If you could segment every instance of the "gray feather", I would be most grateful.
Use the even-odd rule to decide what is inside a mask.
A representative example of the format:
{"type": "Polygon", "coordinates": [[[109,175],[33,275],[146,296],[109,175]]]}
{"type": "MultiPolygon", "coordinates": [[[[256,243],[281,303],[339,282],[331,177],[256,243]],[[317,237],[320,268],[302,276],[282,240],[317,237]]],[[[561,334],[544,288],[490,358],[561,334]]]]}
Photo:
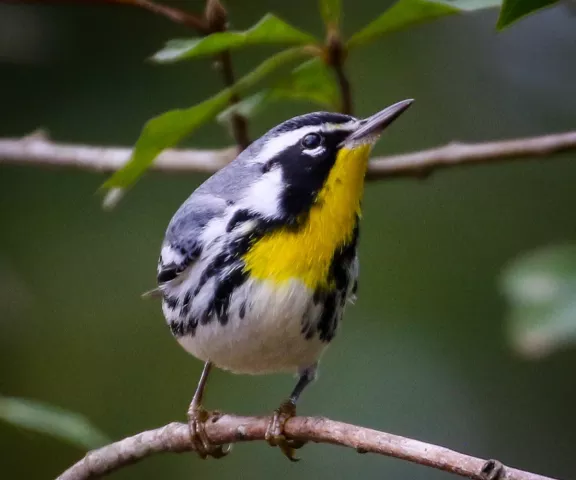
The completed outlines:
{"type": "Polygon", "coordinates": [[[158,283],[162,284],[171,281],[184,271],[197,259],[201,252],[202,246],[199,241],[202,231],[210,220],[223,214],[228,203],[220,197],[203,194],[196,191],[176,212],[168,226],[158,266],[158,283]]]}
{"type": "Polygon", "coordinates": [[[217,172],[200,185],[181,206],[174,215],[167,229],[164,245],[168,245],[189,254],[198,249],[198,238],[208,222],[213,219],[224,215],[226,208],[241,199],[244,193],[261,175],[261,165],[249,161],[261,147],[262,141],[257,141],[230,163],[217,172]]]}

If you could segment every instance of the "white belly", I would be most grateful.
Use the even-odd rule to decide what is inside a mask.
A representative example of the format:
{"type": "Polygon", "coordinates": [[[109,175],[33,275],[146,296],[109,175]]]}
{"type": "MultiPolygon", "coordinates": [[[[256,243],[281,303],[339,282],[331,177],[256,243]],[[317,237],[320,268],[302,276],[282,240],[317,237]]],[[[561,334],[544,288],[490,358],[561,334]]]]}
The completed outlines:
{"type": "Polygon", "coordinates": [[[280,286],[256,280],[249,280],[232,294],[227,324],[223,325],[215,318],[205,325],[198,325],[193,336],[189,335],[178,338],[179,343],[190,353],[201,360],[213,362],[217,367],[237,373],[260,374],[279,372],[293,372],[316,363],[328,343],[319,340],[317,334],[307,340],[302,330],[307,321],[315,322],[320,314],[322,307],[313,303],[311,290],[295,279],[280,286]],[[239,313],[246,299],[245,313],[243,319],[239,313]]]}

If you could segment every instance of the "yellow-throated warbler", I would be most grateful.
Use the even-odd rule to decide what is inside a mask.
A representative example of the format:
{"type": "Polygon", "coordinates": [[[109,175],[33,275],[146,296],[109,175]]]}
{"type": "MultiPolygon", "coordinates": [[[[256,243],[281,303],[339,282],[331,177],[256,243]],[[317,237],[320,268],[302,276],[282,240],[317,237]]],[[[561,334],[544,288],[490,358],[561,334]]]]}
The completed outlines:
{"type": "Polygon", "coordinates": [[[260,374],[279,372],[299,372],[299,379],[289,399],[275,412],[266,436],[272,445],[279,445],[290,459],[297,444],[283,439],[282,430],[286,419],[295,414],[295,404],[302,391],[314,378],[319,358],[335,334],[347,301],[355,296],[358,273],[357,242],[361,198],[369,155],[382,130],[410,106],[413,100],[404,100],[362,120],[343,114],[320,112],[299,116],[278,125],[252,144],[233,161],[203,183],[180,207],[168,226],[158,265],[158,281],[163,300],[163,312],[174,336],[187,351],[206,363],[189,411],[192,438],[201,456],[221,456],[226,453],[222,448],[209,445],[202,424],[208,417],[201,404],[204,387],[211,365],[237,373],[260,374]]]}

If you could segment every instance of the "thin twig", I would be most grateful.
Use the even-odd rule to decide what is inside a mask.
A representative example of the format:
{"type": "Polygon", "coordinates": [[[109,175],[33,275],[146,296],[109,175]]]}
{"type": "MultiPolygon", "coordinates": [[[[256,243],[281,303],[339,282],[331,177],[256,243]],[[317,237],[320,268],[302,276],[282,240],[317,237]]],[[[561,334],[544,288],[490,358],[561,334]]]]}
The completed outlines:
{"type": "Polygon", "coordinates": [[[194,29],[201,33],[207,33],[207,25],[203,18],[199,16],[183,10],[156,3],[149,0],[105,0],[110,3],[126,4],[131,5],[145,9],[159,15],[164,16],[172,21],[194,29]]]}
{"type": "Polygon", "coordinates": [[[325,62],[332,67],[337,80],[340,92],[341,105],[340,106],[340,112],[349,115],[353,115],[353,105],[351,85],[345,72],[344,66],[347,53],[341,38],[340,33],[336,26],[332,26],[328,29],[326,41],[325,62]]]}
{"type": "Polygon", "coordinates": [[[346,74],[344,70],[344,65],[340,63],[334,64],[334,70],[339,86],[341,94],[341,113],[352,115],[353,113],[353,106],[352,99],[351,86],[346,74]]]}
{"type": "MultiPolygon", "coordinates": [[[[250,143],[248,131],[248,126],[246,118],[235,111],[231,116],[231,124],[233,137],[240,150],[247,148],[250,143]]],[[[235,79],[230,51],[225,51],[220,54],[219,57],[220,64],[225,85],[228,87],[232,87],[235,83],[235,79]]],[[[235,106],[240,100],[238,93],[233,93],[230,99],[230,104],[235,106]]]]}
{"type": "MultiPolygon", "coordinates": [[[[374,453],[397,458],[477,480],[554,480],[548,477],[504,466],[500,462],[472,457],[443,447],[391,434],[323,418],[303,417],[295,417],[286,422],[285,435],[291,439],[344,446],[355,449],[360,453],[374,453]]],[[[57,480],[82,480],[98,477],[157,453],[194,451],[194,446],[190,439],[189,429],[187,425],[180,423],[172,423],[160,428],[140,433],[88,453],[84,458],[64,472],[57,480]]],[[[269,417],[244,417],[229,415],[224,415],[209,421],[206,427],[206,433],[211,443],[218,445],[248,441],[264,440],[267,427],[270,421],[269,417]]]]}
{"type": "MultiPolygon", "coordinates": [[[[528,138],[473,144],[453,143],[442,147],[405,154],[373,158],[368,169],[368,179],[373,180],[407,177],[420,177],[428,175],[435,171],[454,167],[493,163],[511,160],[522,160],[532,157],[548,157],[567,151],[576,150],[576,131],[528,138]]],[[[0,139],[0,165],[23,165],[43,167],[64,168],[100,172],[110,172],[121,168],[131,156],[131,149],[118,147],[103,147],[82,145],[53,143],[41,131],[25,137],[0,139]]],[[[234,147],[216,150],[166,150],[156,160],[151,168],[156,171],[182,173],[212,173],[222,167],[236,156],[238,150],[234,147]]]]}
{"type": "Polygon", "coordinates": [[[173,22],[195,29],[202,33],[207,33],[207,24],[202,17],[189,12],[184,11],[180,9],[157,3],[150,0],[0,0],[0,2],[11,3],[48,3],[52,4],[65,3],[88,4],[86,3],[101,4],[126,5],[141,8],[167,18],[173,22]]]}

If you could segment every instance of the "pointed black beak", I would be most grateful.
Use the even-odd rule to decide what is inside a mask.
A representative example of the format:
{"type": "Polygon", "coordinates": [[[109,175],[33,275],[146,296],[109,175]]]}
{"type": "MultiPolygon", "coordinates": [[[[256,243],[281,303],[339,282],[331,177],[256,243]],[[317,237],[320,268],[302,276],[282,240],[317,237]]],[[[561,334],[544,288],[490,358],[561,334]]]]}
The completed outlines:
{"type": "Polygon", "coordinates": [[[394,104],[375,114],[361,121],[359,128],[348,136],[345,141],[346,143],[361,139],[373,133],[380,133],[410,107],[414,100],[412,99],[407,99],[394,104]]]}

